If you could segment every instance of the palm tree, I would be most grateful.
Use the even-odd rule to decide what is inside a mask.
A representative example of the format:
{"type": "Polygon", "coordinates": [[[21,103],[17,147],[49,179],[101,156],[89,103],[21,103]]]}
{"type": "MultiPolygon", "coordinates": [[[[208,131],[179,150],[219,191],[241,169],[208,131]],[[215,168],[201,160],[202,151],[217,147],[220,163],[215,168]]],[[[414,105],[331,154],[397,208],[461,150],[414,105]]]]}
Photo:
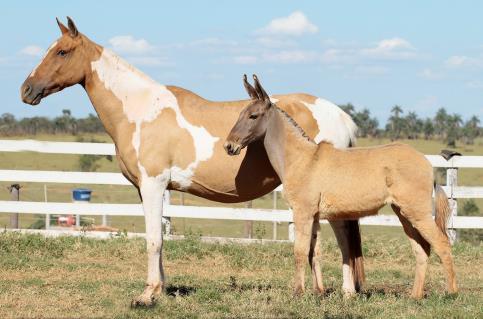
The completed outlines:
{"type": "Polygon", "coordinates": [[[448,146],[452,147],[456,147],[456,142],[460,135],[460,127],[463,122],[461,116],[458,114],[453,114],[453,115],[447,117],[447,123],[446,127],[447,127],[446,139],[445,140],[448,146]]]}
{"type": "Polygon", "coordinates": [[[465,124],[462,130],[462,134],[464,138],[465,144],[472,144],[474,143],[474,139],[479,136],[479,129],[480,119],[476,116],[472,116],[465,124]]]}
{"type": "Polygon", "coordinates": [[[434,123],[435,133],[441,138],[443,138],[445,133],[447,129],[446,126],[448,119],[449,116],[446,111],[445,108],[440,108],[437,112],[434,118],[434,123]]]}
{"type": "Polygon", "coordinates": [[[403,111],[401,107],[397,105],[395,105],[391,110],[392,115],[390,117],[388,122],[390,132],[391,140],[394,140],[400,138],[400,136],[403,126],[403,120],[402,122],[400,116],[403,112],[403,111]]]}

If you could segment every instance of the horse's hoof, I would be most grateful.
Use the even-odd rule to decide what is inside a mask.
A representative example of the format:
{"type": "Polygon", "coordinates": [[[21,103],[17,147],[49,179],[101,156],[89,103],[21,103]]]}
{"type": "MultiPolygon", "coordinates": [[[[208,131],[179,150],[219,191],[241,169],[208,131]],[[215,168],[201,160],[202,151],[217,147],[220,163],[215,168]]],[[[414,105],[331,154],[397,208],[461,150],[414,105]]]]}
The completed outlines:
{"type": "Polygon", "coordinates": [[[155,301],[154,295],[147,296],[144,294],[134,298],[131,302],[131,308],[146,308],[154,306],[156,302],[155,301]]]}
{"type": "Polygon", "coordinates": [[[343,296],[345,299],[349,299],[354,297],[355,295],[356,297],[356,292],[354,291],[343,291],[343,296]]]}

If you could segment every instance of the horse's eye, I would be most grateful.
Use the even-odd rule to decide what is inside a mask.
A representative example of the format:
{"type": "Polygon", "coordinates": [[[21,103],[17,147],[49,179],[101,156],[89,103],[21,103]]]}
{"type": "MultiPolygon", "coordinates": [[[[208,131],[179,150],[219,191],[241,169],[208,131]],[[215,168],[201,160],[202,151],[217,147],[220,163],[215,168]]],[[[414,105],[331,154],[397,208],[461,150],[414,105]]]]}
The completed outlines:
{"type": "Polygon", "coordinates": [[[57,53],[58,56],[64,57],[67,53],[67,52],[63,50],[59,50],[57,53]]]}
{"type": "Polygon", "coordinates": [[[249,119],[257,119],[259,115],[259,114],[254,113],[249,115],[249,119]]]}

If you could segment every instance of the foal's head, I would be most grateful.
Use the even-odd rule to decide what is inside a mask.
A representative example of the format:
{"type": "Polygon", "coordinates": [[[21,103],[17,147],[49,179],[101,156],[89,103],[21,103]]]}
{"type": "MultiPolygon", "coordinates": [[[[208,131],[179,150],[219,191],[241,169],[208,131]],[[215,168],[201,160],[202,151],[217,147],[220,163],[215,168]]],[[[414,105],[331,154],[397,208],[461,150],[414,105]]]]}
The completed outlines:
{"type": "Polygon", "coordinates": [[[36,105],[40,103],[41,99],[64,88],[80,83],[84,80],[86,72],[85,53],[84,44],[87,40],[84,36],[79,33],[72,19],[68,17],[68,27],[64,26],[57,18],[57,22],[62,34],[60,38],[51,45],[40,64],[34,69],[22,85],[20,90],[22,101],[32,105],[36,105]]]}
{"type": "Polygon", "coordinates": [[[242,149],[252,142],[262,138],[265,134],[268,123],[268,113],[272,106],[270,99],[266,92],[260,84],[256,75],[253,75],[255,87],[252,86],[248,83],[246,75],[244,75],[244,85],[248,93],[252,100],[252,102],[242,110],[236,123],[228,136],[224,145],[226,152],[230,155],[238,155],[242,149]]]}

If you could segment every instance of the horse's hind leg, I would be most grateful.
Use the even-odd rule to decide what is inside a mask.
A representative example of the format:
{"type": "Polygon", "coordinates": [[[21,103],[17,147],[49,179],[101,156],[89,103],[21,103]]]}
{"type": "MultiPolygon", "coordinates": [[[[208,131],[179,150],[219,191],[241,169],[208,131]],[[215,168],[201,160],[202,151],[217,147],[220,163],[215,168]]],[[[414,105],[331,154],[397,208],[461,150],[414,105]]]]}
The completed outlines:
{"type": "Polygon", "coordinates": [[[314,218],[312,229],[312,234],[309,255],[309,262],[312,271],[313,289],[316,294],[323,294],[324,290],[322,279],[322,275],[320,263],[321,259],[320,242],[320,227],[319,214],[317,213],[314,218]]]}
{"type": "Polygon", "coordinates": [[[430,245],[412,225],[408,220],[408,219],[401,214],[399,207],[392,205],[391,206],[398,217],[402,224],[404,231],[409,238],[416,261],[415,279],[411,296],[413,298],[419,299],[423,297],[424,289],[424,284],[427,267],[427,263],[430,252],[430,245]]]}
{"type": "Polygon", "coordinates": [[[429,212],[418,214],[406,210],[402,207],[402,212],[407,219],[412,223],[413,227],[417,229],[422,236],[431,246],[439,257],[443,265],[447,278],[447,289],[449,293],[457,293],[457,288],[454,267],[450,244],[448,239],[444,233],[440,230],[429,212]]]}

